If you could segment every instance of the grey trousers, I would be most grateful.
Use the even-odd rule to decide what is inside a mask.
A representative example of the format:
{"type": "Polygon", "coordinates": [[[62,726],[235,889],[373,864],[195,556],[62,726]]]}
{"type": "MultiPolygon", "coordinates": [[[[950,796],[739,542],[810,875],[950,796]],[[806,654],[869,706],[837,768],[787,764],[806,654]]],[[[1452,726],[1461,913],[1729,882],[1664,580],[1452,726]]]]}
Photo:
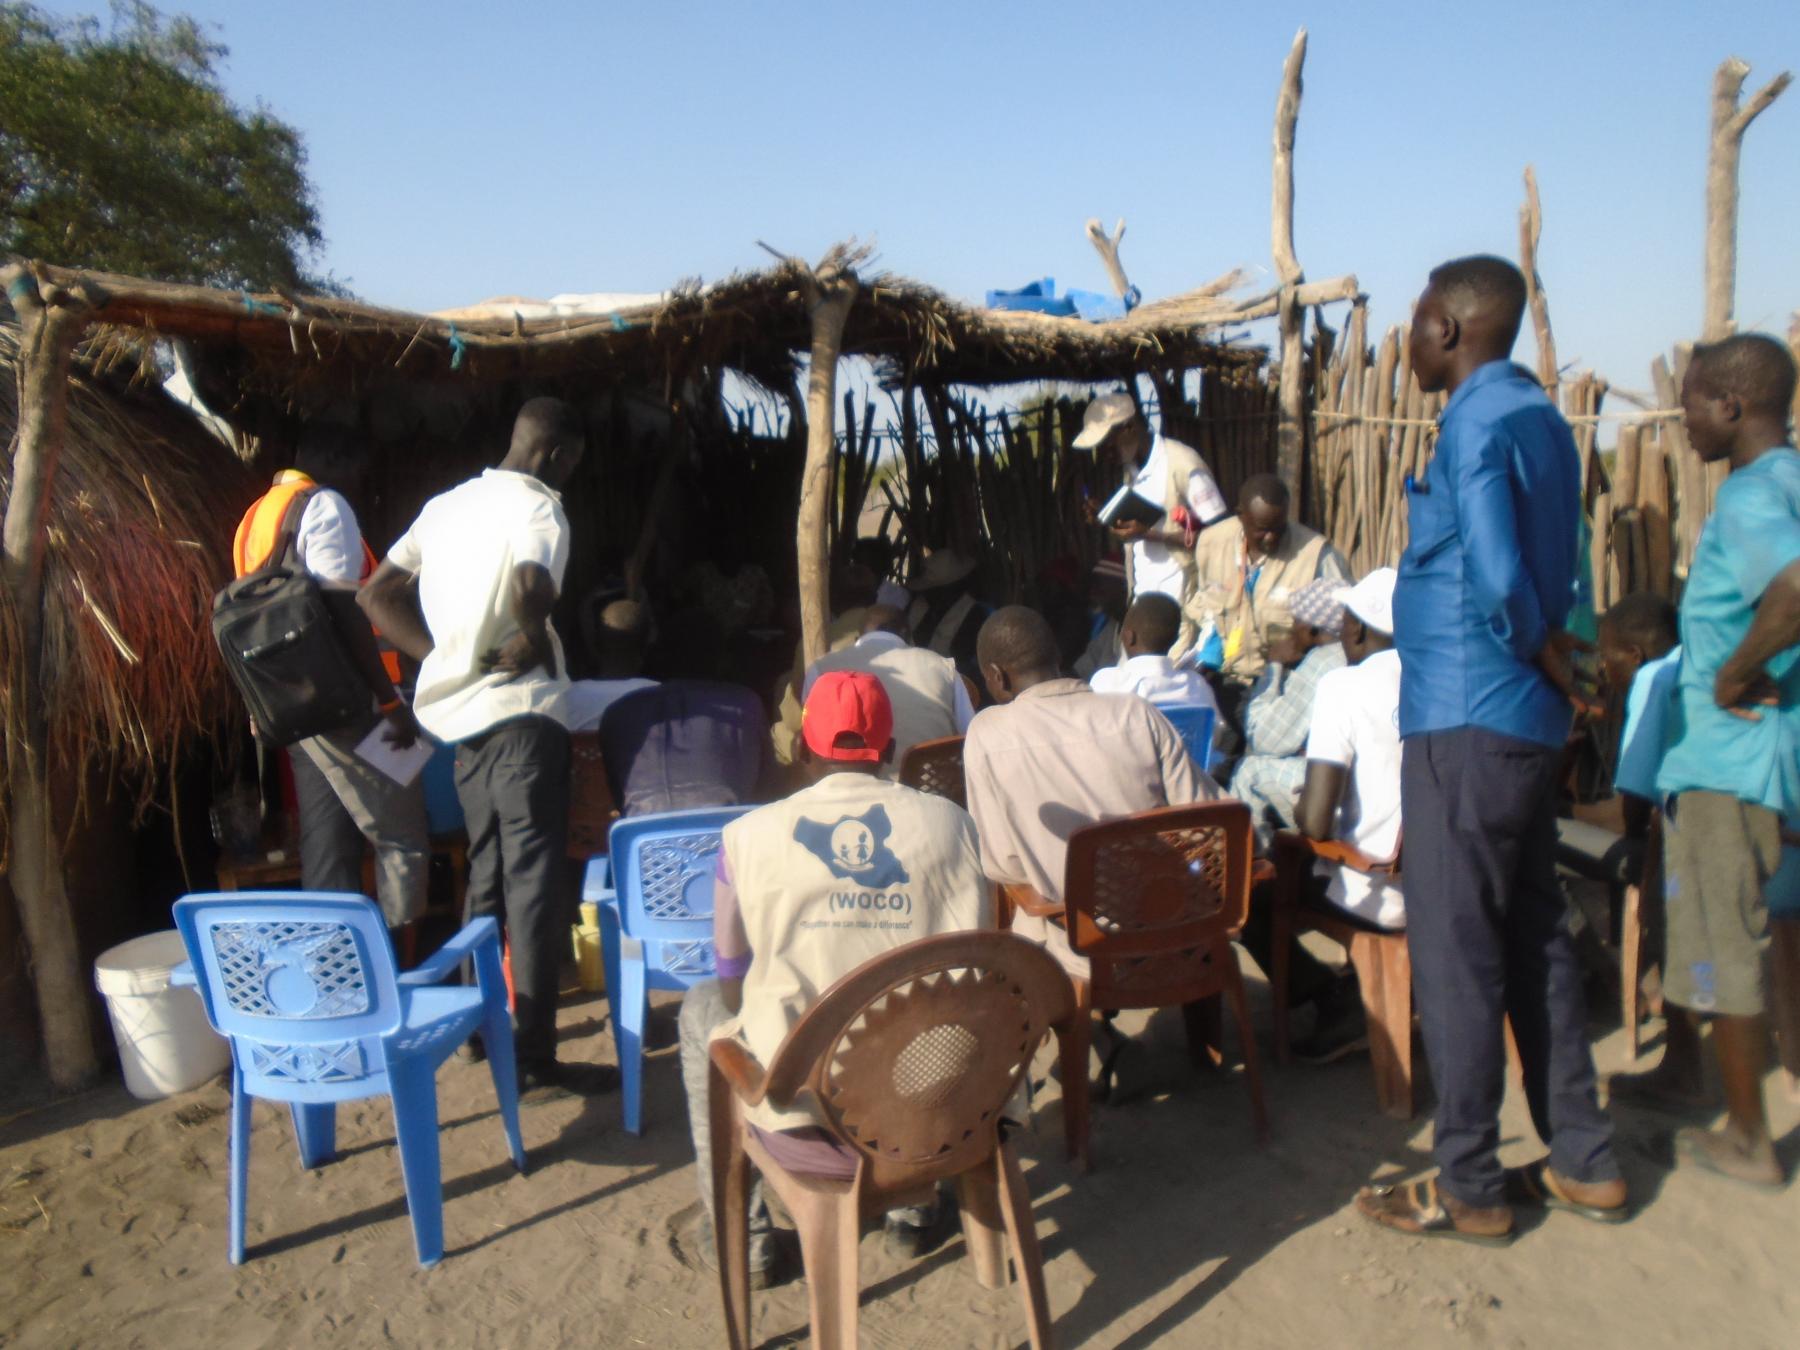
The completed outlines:
{"type": "Polygon", "coordinates": [[[420,916],[426,907],[430,840],[421,778],[404,787],[359,757],[354,750],[375,724],[374,718],[356,725],[300,741],[290,759],[299,809],[302,886],[308,890],[362,893],[364,839],[375,851],[376,890],[387,925],[394,929],[420,916]]]}
{"type": "Polygon", "coordinates": [[[489,914],[501,922],[508,936],[515,1002],[514,1023],[516,1056],[522,1062],[554,1060],[556,1051],[556,1017],[561,956],[567,944],[568,863],[565,856],[569,802],[570,747],[567,730],[549,717],[527,716],[507,721],[456,745],[455,782],[469,837],[469,879],[464,921],[489,914]]]}
{"type": "MultiPolygon", "coordinates": [[[[713,1031],[731,1017],[722,1000],[718,980],[704,980],[691,987],[684,996],[679,1015],[679,1046],[683,1081],[687,1100],[691,1136],[697,1160],[696,1180],[709,1227],[713,1218],[709,1108],[709,1047],[713,1031]]],[[[757,1265],[758,1248],[767,1246],[772,1226],[760,1176],[754,1178],[749,1205],[749,1225],[753,1265],[757,1265]]]]}

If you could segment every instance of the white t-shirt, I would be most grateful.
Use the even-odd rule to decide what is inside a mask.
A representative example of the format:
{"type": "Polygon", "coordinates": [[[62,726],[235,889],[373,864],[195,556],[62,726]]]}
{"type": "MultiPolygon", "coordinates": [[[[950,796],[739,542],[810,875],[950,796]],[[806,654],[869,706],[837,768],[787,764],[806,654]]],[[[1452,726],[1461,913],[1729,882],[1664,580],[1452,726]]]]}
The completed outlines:
{"type": "MultiPolygon", "coordinates": [[[[1390,649],[1369,656],[1360,663],[1326,673],[1317,685],[1305,758],[1345,766],[1350,770],[1349,782],[1339,807],[1336,835],[1373,860],[1393,859],[1401,837],[1401,742],[1397,724],[1402,666],[1398,652],[1390,649]]],[[[1403,896],[1398,884],[1322,863],[1321,874],[1330,877],[1329,898],[1359,918],[1391,929],[1404,926],[1403,896]]]]}
{"type": "Polygon", "coordinates": [[[1125,659],[1116,665],[1097,670],[1089,681],[1091,688],[1100,693],[1133,693],[1155,704],[1173,703],[1192,704],[1217,709],[1216,698],[1210,685],[1189,662],[1179,664],[1165,655],[1145,654],[1125,659]]]}
{"type": "MultiPolygon", "coordinates": [[[[1159,591],[1181,604],[1185,602],[1183,570],[1174,550],[1160,543],[1138,540],[1127,545],[1132,552],[1133,595],[1159,591]]],[[[1211,474],[1202,469],[1190,473],[1185,493],[1186,504],[1199,525],[1208,524],[1227,513],[1228,508],[1211,474]]],[[[1153,439],[1149,456],[1133,481],[1134,490],[1152,502],[1165,502],[1168,472],[1164,439],[1159,433],[1153,439]]],[[[1166,518],[1155,527],[1160,530],[1174,528],[1166,518]]]]}
{"type": "Polygon", "coordinates": [[[639,677],[611,679],[590,679],[573,681],[564,695],[564,722],[572,732],[597,732],[607,710],[626,695],[657,685],[655,680],[639,677]]]}
{"type": "Polygon", "coordinates": [[[389,561],[418,576],[420,604],[435,646],[420,668],[413,712],[427,732],[447,743],[471,738],[504,721],[532,714],[564,721],[564,695],[570,683],[560,641],[552,626],[549,635],[558,668],[554,677],[541,666],[510,680],[500,673],[486,674],[481,669],[482,654],[505,643],[520,631],[511,611],[511,581],[516,566],[529,562],[543,566],[560,589],[568,557],[568,525],[557,493],[531,475],[491,468],[480,475],[432,499],[389,553],[389,561]]]}
{"type": "Polygon", "coordinates": [[[335,589],[356,589],[363,579],[364,553],[363,540],[355,514],[344,497],[334,490],[321,487],[312,494],[303,510],[295,540],[296,553],[301,566],[322,585],[335,589]]]}

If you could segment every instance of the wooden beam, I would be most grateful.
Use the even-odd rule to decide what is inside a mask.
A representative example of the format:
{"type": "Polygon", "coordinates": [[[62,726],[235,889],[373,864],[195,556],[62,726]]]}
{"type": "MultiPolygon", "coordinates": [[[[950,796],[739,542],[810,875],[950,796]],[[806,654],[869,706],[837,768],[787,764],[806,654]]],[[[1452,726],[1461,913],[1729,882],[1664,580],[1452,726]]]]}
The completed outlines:
{"type": "Polygon", "coordinates": [[[1273,257],[1281,284],[1277,312],[1281,343],[1277,453],[1277,471],[1293,495],[1297,514],[1303,514],[1304,402],[1305,386],[1303,355],[1305,306],[1298,293],[1303,276],[1294,245],[1294,180],[1292,159],[1303,84],[1302,75],[1308,32],[1299,29],[1284,65],[1274,124],[1271,223],[1273,257]]]}
{"type": "Polygon", "coordinates": [[[810,317],[811,339],[806,401],[807,442],[796,528],[796,540],[804,664],[809,666],[826,654],[829,622],[829,529],[831,466],[835,445],[835,385],[846,320],[860,290],[855,266],[868,256],[868,249],[841,244],[830,250],[815,268],[793,262],[810,317]]]}
{"type": "Polygon", "coordinates": [[[67,890],[60,836],[54,818],[50,785],[47,693],[39,678],[43,643],[44,557],[56,471],[66,433],[68,380],[74,349],[102,297],[96,288],[61,285],[16,264],[0,270],[0,279],[21,325],[19,403],[11,488],[0,533],[0,569],[19,624],[19,687],[13,691],[21,715],[6,736],[6,787],[10,801],[11,838],[9,876],[30,956],[47,1069],[57,1091],[75,1091],[93,1082],[99,1071],[90,1016],[92,1001],[67,890]]]}
{"type": "Polygon", "coordinates": [[[1560,376],[1547,302],[1538,268],[1538,251],[1542,227],[1541,205],[1534,170],[1529,164],[1524,171],[1526,199],[1520,210],[1520,244],[1521,268],[1526,284],[1528,302],[1533,321],[1538,355],[1538,373],[1540,382],[1553,403],[1557,401],[1560,376]]]}
{"type": "Polygon", "coordinates": [[[1711,107],[1711,125],[1706,200],[1704,341],[1714,342],[1732,333],[1735,298],[1739,169],[1743,137],[1751,122],[1787,88],[1792,76],[1784,71],[1740,106],[1740,96],[1751,67],[1736,56],[1722,62],[1715,74],[1711,107]]]}
{"type": "Polygon", "coordinates": [[[1126,229],[1126,221],[1120,217],[1110,237],[1098,219],[1090,219],[1086,224],[1086,234],[1100,256],[1115,291],[1121,300],[1128,299],[1130,284],[1121,262],[1119,247],[1126,229]]]}

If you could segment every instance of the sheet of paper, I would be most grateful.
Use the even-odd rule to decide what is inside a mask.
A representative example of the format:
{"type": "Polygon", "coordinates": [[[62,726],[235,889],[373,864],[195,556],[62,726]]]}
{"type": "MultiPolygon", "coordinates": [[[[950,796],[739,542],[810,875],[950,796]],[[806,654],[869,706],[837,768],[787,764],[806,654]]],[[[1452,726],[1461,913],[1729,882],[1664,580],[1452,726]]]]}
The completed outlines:
{"type": "Polygon", "coordinates": [[[436,745],[422,736],[409,749],[399,749],[383,737],[390,727],[385,720],[380,720],[356,747],[357,755],[402,786],[407,786],[416,780],[435,751],[436,745]]]}

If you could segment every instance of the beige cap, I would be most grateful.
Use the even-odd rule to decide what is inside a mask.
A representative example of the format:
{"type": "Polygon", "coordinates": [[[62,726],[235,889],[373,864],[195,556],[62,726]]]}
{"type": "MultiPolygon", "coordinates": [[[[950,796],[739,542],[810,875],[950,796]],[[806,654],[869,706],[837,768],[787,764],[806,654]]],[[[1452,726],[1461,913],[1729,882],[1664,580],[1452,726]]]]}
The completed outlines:
{"type": "Polygon", "coordinates": [[[1082,429],[1073,442],[1073,449],[1090,450],[1098,447],[1112,431],[1137,416],[1137,407],[1129,394],[1121,392],[1099,396],[1092,400],[1085,411],[1082,429]]]}

